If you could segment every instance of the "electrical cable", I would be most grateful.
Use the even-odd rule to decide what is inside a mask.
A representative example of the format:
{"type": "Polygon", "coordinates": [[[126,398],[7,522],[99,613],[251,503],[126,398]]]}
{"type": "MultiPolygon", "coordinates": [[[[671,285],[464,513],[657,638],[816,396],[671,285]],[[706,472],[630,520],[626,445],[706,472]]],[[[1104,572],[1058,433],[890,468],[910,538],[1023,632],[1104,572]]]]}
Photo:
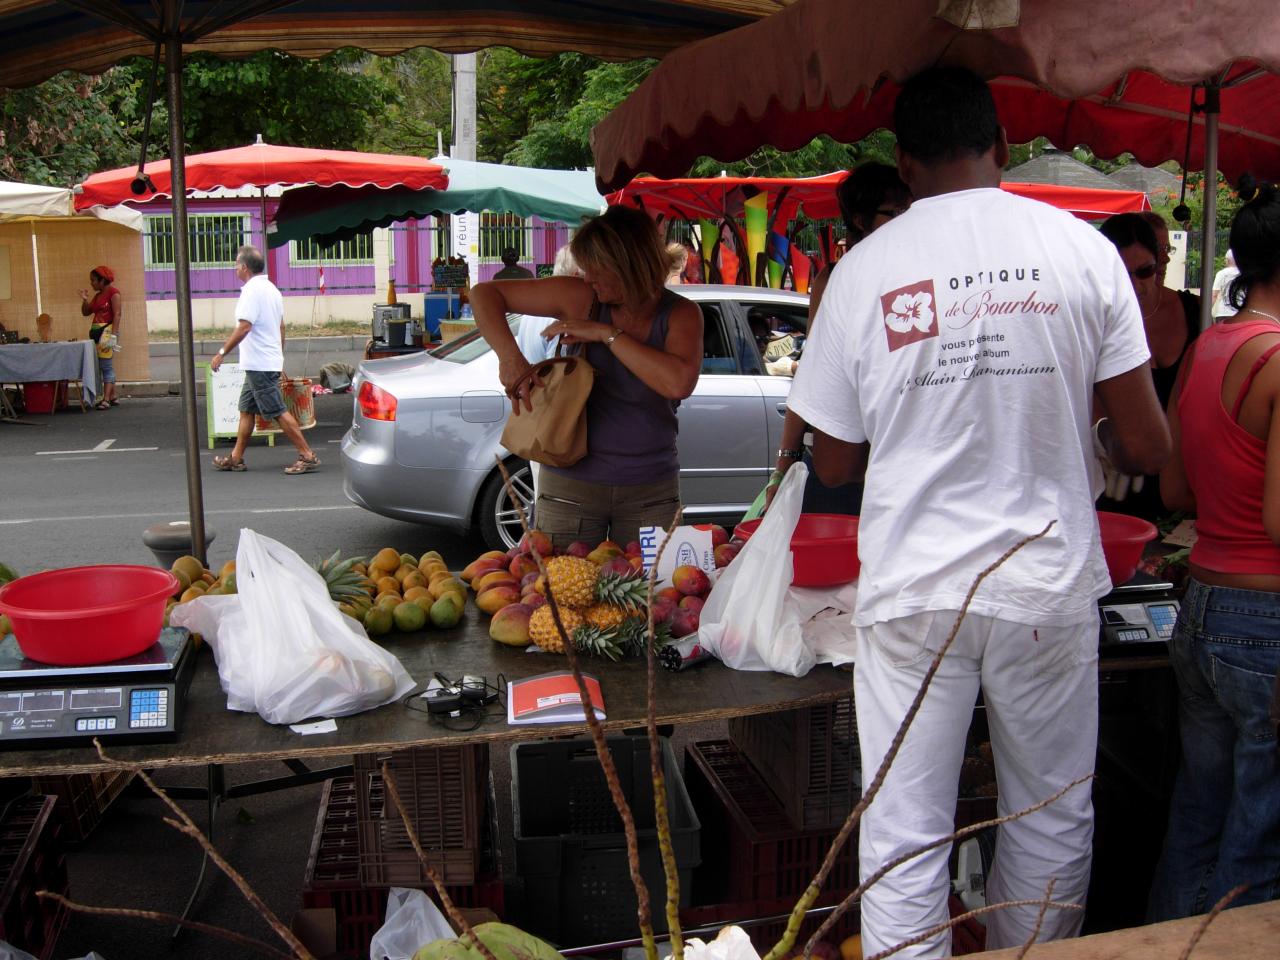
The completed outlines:
{"type": "MultiPolygon", "coordinates": [[[[497,717],[506,718],[505,692],[506,682],[505,676],[500,673],[497,677],[498,685],[490,684],[487,678],[482,678],[484,693],[482,699],[463,699],[457,709],[446,713],[432,711],[424,699],[424,691],[411,692],[401,699],[401,703],[406,709],[423,715],[446,730],[457,732],[470,732],[476,730],[486,721],[497,717]],[[500,709],[495,713],[491,708],[496,705],[500,709]]],[[[463,680],[453,681],[436,671],[434,678],[440,685],[437,689],[453,690],[462,688],[463,680]]]]}

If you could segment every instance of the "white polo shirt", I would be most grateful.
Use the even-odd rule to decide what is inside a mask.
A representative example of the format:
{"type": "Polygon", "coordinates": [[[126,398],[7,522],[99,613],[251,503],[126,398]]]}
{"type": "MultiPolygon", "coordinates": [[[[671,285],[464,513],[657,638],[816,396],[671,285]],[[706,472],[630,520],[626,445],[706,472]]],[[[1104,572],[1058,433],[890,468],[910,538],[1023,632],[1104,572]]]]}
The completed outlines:
{"type": "Polygon", "coordinates": [[[243,286],[235,310],[235,320],[252,323],[251,330],[238,346],[240,367],[245,370],[279,372],[283,370],[282,329],[284,309],[282,295],[264,273],[252,276],[243,286]]]}

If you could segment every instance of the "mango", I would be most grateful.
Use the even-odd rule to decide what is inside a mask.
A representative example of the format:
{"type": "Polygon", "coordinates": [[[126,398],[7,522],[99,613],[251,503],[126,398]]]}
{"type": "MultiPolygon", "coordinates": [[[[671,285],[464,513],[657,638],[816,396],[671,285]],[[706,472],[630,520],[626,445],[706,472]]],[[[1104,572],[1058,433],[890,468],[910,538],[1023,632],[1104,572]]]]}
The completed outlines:
{"type": "Polygon", "coordinates": [[[431,606],[429,614],[430,620],[433,626],[444,629],[455,627],[462,618],[462,610],[453,601],[451,597],[447,596],[438,600],[431,606]]]}
{"type": "Polygon", "coordinates": [[[370,637],[384,635],[390,632],[394,621],[392,610],[375,606],[368,611],[365,615],[363,624],[366,632],[370,637]]]}
{"type": "Polygon", "coordinates": [[[370,564],[371,567],[375,567],[380,570],[389,572],[398,568],[402,562],[399,553],[392,548],[388,547],[381,550],[376,554],[370,564]]]}
{"type": "Polygon", "coordinates": [[[519,579],[513,576],[507,570],[497,570],[485,574],[472,582],[472,587],[478,594],[500,584],[508,584],[518,587],[519,579]]]}
{"type": "Polygon", "coordinates": [[[502,584],[490,588],[480,593],[476,599],[476,606],[486,614],[494,614],[503,607],[520,601],[520,595],[518,590],[514,585],[502,584]]]}
{"type": "Polygon", "coordinates": [[[512,560],[508,567],[508,572],[519,581],[527,575],[532,573],[536,574],[538,571],[537,561],[531,556],[523,555],[512,560]]]}
{"type": "Polygon", "coordinates": [[[398,582],[402,583],[405,578],[411,574],[418,574],[418,569],[416,563],[411,565],[404,564],[397,568],[393,575],[398,582]]]}
{"type": "Polygon", "coordinates": [[[413,602],[402,602],[392,610],[393,618],[396,628],[404,632],[415,632],[424,628],[427,620],[427,612],[413,602]]]}
{"type": "Polygon", "coordinates": [[[378,578],[375,583],[377,593],[396,592],[400,592],[400,581],[395,576],[385,575],[378,578]]]}
{"type": "Polygon", "coordinates": [[[428,550],[422,554],[418,561],[420,567],[428,562],[428,560],[433,559],[443,562],[443,557],[438,551],[432,550],[428,550]]]}
{"type": "Polygon", "coordinates": [[[711,585],[708,577],[700,568],[690,565],[682,565],[677,567],[672,571],[671,578],[672,585],[684,595],[704,597],[710,592],[711,585]]]}
{"type": "Polygon", "coordinates": [[[412,601],[421,597],[430,597],[432,600],[437,599],[431,593],[429,589],[423,586],[415,586],[405,589],[403,596],[404,601],[412,601]]]}
{"type": "Polygon", "coordinates": [[[401,588],[403,592],[415,587],[426,587],[429,581],[426,576],[415,569],[401,580],[401,588]]]}
{"type": "Polygon", "coordinates": [[[536,552],[540,557],[547,558],[553,557],[554,549],[551,538],[543,532],[538,530],[531,530],[522,537],[519,545],[521,552],[528,554],[536,552]]]}
{"type": "Polygon", "coordinates": [[[438,599],[447,593],[456,592],[463,601],[465,601],[466,593],[466,586],[459,581],[452,579],[435,581],[428,589],[431,595],[434,599],[438,599]]]}
{"type": "Polygon", "coordinates": [[[529,629],[529,621],[534,609],[522,603],[513,603],[502,608],[494,614],[489,627],[489,636],[495,641],[506,645],[520,647],[528,646],[530,642],[529,629]]]}

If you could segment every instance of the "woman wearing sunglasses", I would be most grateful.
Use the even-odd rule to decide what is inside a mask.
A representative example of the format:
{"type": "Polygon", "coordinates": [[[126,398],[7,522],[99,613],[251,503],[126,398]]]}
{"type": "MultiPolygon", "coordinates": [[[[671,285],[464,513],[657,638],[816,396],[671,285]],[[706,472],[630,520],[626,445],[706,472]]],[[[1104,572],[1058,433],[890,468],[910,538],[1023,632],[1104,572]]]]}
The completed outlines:
{"type": "MultiPolygon", "coordinates": [[[[1177,294],[1164,288],[1161,241],[1151,224],[1140,214],[1121,214],[1110,218],[1102,224],[1101,231],[1115,246],[1128,272],[1141,310],[1149,349],[1152,356],[1152,376],[1162,410],[1167,407],[1182,359],[1198,332],[1198,326],[1191,321],[1177,294]]],[[[1106,489],[1098,508],[1153,519],[1168,514],[1160,500],[1158,476],[1130,477],[1108,468],[1106,489]]]]}

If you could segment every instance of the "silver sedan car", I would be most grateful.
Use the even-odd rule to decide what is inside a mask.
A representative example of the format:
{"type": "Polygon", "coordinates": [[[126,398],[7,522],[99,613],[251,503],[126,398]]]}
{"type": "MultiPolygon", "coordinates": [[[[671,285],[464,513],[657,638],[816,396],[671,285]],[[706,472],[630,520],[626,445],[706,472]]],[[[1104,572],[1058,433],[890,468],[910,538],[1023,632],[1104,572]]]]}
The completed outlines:
{"type": "MultiPolygon", "coordinates": [[[[413,355],[362,362],[353,383],[355,406],[352,426],[341,443],[345,493],[356,505],[391,518],[448,526],[463,531],[477,526],[493,549],[508,549],[522,534],[519,511],[529,511],[533,492],[528,464],[505,450],[499,441],[510,406],[498,379],[497,357],[477,333],[470,333],[431,350],[413,355]],[[496,459],[501,458],[513,478],[515,501],[506,493],[496,459]]],[[[705,320],[703,369],[694,393],[680,404],[678,413],[681,495],[688,517],[734,523],[760,492],[775,462],[791,378],[767,374],[757,338],[768,330],[792,331],[799,341],[807,326],[807,297],[789,292],[738,286],[686,285],[674,289],[700,306],[705,320]]],[[[513,328],[522,319],[512,315],[513,328]]]]}

